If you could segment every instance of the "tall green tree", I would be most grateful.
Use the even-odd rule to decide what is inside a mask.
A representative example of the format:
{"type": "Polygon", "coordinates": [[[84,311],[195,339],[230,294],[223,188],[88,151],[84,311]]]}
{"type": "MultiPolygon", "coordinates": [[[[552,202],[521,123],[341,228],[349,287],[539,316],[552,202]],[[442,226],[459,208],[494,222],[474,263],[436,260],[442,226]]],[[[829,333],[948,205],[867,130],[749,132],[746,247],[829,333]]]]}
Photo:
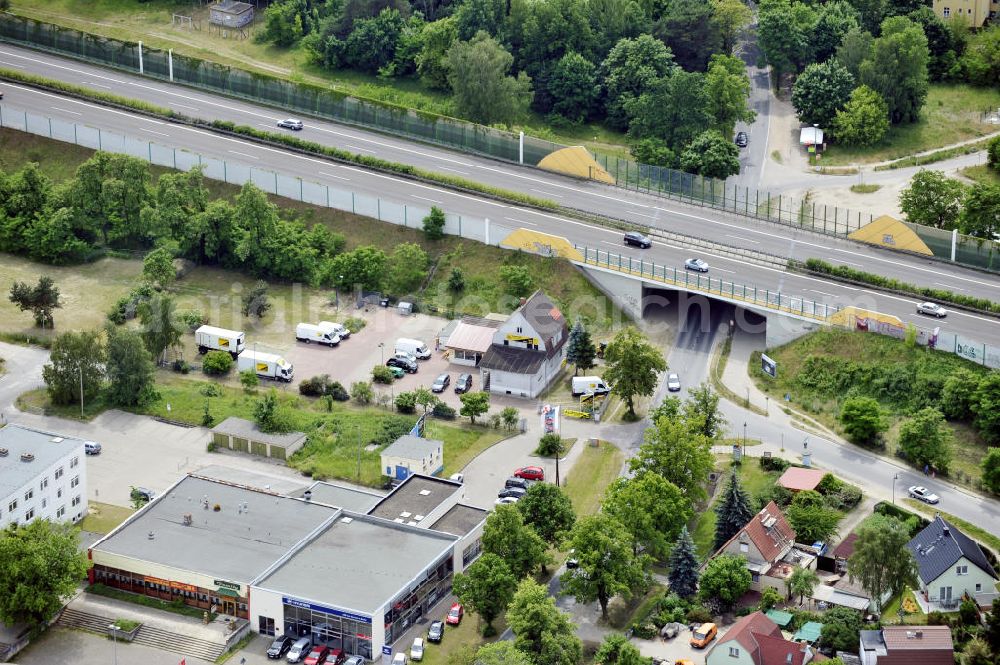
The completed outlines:
{"type": "Polygon", "coordinates": [[[65,332],[54,339],[50,352],[49,362],[43,368],[43,376],[50,399],[54,404],[63,405],[75,404],[81,402],[81,389],[85,401],[89,402],[98,396],[102,388],[104,378],[106,351],[99,333],[95,331],[65,332]]]}
{"type": "Polygon", "coordinates": [[[811,38],[817,19],[816,11],[809,5],[789,0],[765,0],[758,5],[758,41],[768,62],[774,70],[775,78],[779,81],[783,74],[798,72],[813,59],[813,44],[811,38]]]}
{"type": "Polygon", "coordinates": [[[468,41],[455,43],[448,52],[449,81],[454,93],[454,103],[460,115],[480,124],[512,124],[523,114],[532,95],[530,78],[522,71],[516,78],[508,75],[514,58],[494,39],[481,31],[468,41]]]}
{"type": "Polygon", "coordinates": [[[342,290],[357,288],[365,290],[373,290],[379,288],[386,274],[388,263],[388,258],[383,250],[367,245],[336,255],[327,268],[328,280],[331,284],[342,290]]]}
{"type": "Polygon", "coordinates": [[[150,299],[140,304],[139,309],[139,317],[141,324],[140,333],[148,351],[157,362],[161,361],[166,351],[179,345],[184,329],[183,323],[178,320],[175,303],[172,298],[155,292],[150,299]]]}
{"type": "Polygon", "coordinates": [[[505,561],[516,579],[520,580],[548,561],[547,547],[541,537],[529,526],[524,521],[522,514],[516,506],[501,505],[487,518],[482,537],[482,546],[484,552],[496,555],[505,561]]]}
{"type": "Polygon", "coordinates": [[[851,28],[844,36],[836,52],[836,60],[847,69],[857,81],[860,74],[861,64],[869,58],[874,40],[872,34],[859,28],[851,28]]]}
{"type": "Polygon", "coordinates": [[[475,653],[475,658],[473,662],[477,665],[533,665],[532,659],[508,640],[484,644],[475,653]]]}
{"type": "Polygon", "coordinates": [[[216,199],[207,204],[205,210],[191,217],[180,235],[176,237],[182,255],[197,263],[217,263],[228,265],[235,260],[235,248],[238,241],[233,218],[234,211],[232,204],[225,200],[216,199]]]}
{"type": "Polygon", "coordinates": [[[975,85],[996,88],[1000,85],[1000,26],[995,25],[982,30],[972,36],[961,59],[961,66],[969,81],[975,85]]]}
{"type": "Polygon", "coordinates": [[[176,272],[173,263],[173,253],[165,247],[160,247],[147,254],[143,260],[143,267],[142,276],[149,282],[162,288],[166,288],[170,286],[176,278],[176,272]]]}
{"type": "Polygon", "coordinates": [[[834,56],[848,33],[859,27],[857,11],[847,2],[843,0],[833,0],[816,6],[818,17],[811,38],[815,61],[821,63],[828,61],[834,56]]]}
{"type": "Polygon", "coordinates": [[[805,596],[812,594],[814,589],[819,582],[819,578],[813,570],[806,568],[797,567],[788,578],[786,582],[789,592],[793,596],[798,596],[800,606],[805,596]]]}
{"type": "Polygon", "coordinates": [[[553,598],[548,595],[547,588],[529,579],[524,579],[520,583],[506,614],[507,623],[514,634],[514,645],[518,651],[529,655],[536,664],[544,663],[548,665],[577,665],[582,656],[582,644],[576,634],[576,628],[570,621],[568,616],[556,608],[553,598]]]}
{"type": "Polygon", "coordinates": [[[578,602],[587,603],[597,600],[600,605],[603,619],[607,620],[607,606],[610,599],[616,596],[629,596],[647,586],[648,580],[646,569],[650,558],[644,554],[635,554],[632,548],[632,540],[627,530],[613,517],[603,512],[580,519],[572,531],[571,542],[579,563],[577,568],[568,570],[560,579],[564,592],[575,597],[578,602]]]}
{"type": "Polygon", "coordinates": [[[671,150],[678,152],[712,124],[710,101],[705,83],[705,74],[678,70],[668,77],[655,80],[638,98],[627,102],[626,111],[631,120],[628,134],[630,139],[661,138],[671,150]]]}
{"type": "Polygon", "coordinates": [[[643,551],[659,559],[666,557],[673,542],[693,513],[690,502],[677,486],[655,473],[645,472],[630,478],[618,478],[609,486],[602,504],[602,511],[618,520],[630,534],[634,554],[643,551]]]}
{"type": "Polygon", "coordinates": [[[587,8],[594,40],[595,63],[600,65],[600,60],[606,57],[615,45],[622,39],[634,39],[650,32],[651,24],[639,0],[589,0],[587,8]]]}
{"type": "Polygon", "coordinates": [[[983,484],[987,489],[995,494],[1000,494],[1000,447],[989,447],[981,463],[982,479],[983,484]]]}
{"type": "Polygon", "coordinates": [[[902,523],[893,518],[874,514],[858,527],[854,551],[848,562],[848,573],[851,580],[858,581],[871,596],[876,612],[880,611],[883,596],[887,593],[895,595],[901,592],[905,586],[916,586],[916,563],[906,545],[910,539],[909,531],[902,523]]]}
{"type": "MultiPolygon", "coordinates": [[[[73,264],[85,260],[92,248],[90,243],[78,237],[73,209],[62,207],[48,213],[37,216],[24,230],[24,249],[29,257],[37,261],[59,265],[73,264]]],[[[21,250],[11,248],[9,251],[13,252],[21,250]]]]}
{"type": "Polygon", "coordinates": [[[409,293],[418,289],[423,281],[427,276],[427,271],[429,260],[427,254],[420,245],[413,243],[401,243],[396,246],[389,260],[388,273],[388,280],[390,288],[396,293],[409,293]]]}
{"type": "Polygon", "coordinates": [[[140,406],[156,399],[156,392],[154,387],[155,367],[140,335],[135,331],[125,328],[110,325],[106,328],[107,340],[107,350],[106,373],[108,384],[106,397],[113,406],[127,407],[140,406]]]}
{"type": "Polygon", "coordinates": [[[460,396],[461,405],[460,410],[460,415],[470,418],[470,423],[475,424],[477,417],[487,413],[490,405],[489,393],[482,391],[462,393],[460,396]]]}
{"type": "Polygon", "coordinates": [[[1000,442],[1000,371],[994,370],[981,379],[972,398],[972,410],[975,419],[974,423],[980,434],[987,442],[992,443],[1000,442]]]}
{"type": "Polygon", "coordinates": [[[731,474],[721,499],[714,508],[716,515],[715,539],[713,549],[718,550],[746,525],[752,518],[754,514],[750,505],[750,498],[746,491],[742,488],[737,471],[735,469],[731,474]]]}
{"type": "Polygon", "coordinates": [[[888,106],[890,122],[894,124],[918,121],[928,93],[928,62],[929,56],[927,40],[921,27],[904,17],[892,17],[883,21],[881,35],[873,43],[870,57],[860,65],[859,80],[880,94],[888,106]]]}
{"type": "Polygon", "coordinates": [[[821,496],[818,501],[810,502],[805,501],[811,493],[805,492],[799,492],[795,497],[786,511],[787,518],[800,542],[829,542],[836,534],[840,518],[840,512],[824,507],[821,496]]]}
{"type": "Polygon", "coordinates": [[[685,417],[692,423],[697,421],[700,425],[700,431],[704,436],[715,439],[723,435],[727,422],[719,408],[720,397],[706,381],[690,391],[688,401],[684,403],[683,410],[685,417]]]}
{"type": "Polygon", "coordinates": [[[233,225],[238,229],[239,240],[235,248],[235,255],[241,261],[245,262],[250,271],[256,273],[264,273],[272,266],[273,255],[268,250],[269,242],[276,234],[279,220],[276,206],[268,200],[265,193],[250,182],[246,182],[236,198],[232,216],[233,225]]]}
{"type": "Polygon", "coordinates": [[[740,597],[750,588],[752,581],[751,574],[746,565],[746,560],[740,556],[728,554],[722,554],[713,558],[706,564],[700,579],[700,595],[707,599],[717,599],[725,609],[731,608],[740,597]]]}
{"type": "Polygon", "coordinates": [[[0,621],[9,625],[24,623],[34,628],[53,617],[63,605],[63,599],[73,595],[87,573],[87,561],[79,546],[77,529],[71,525],[52,522],[46,519],[37,519],[25,524],[11,524],[0,533],[0,621]]]}
{"type": "Polygon", "coordinates": [[[714,457],[711,452],[712,440],[703,434],[699,418],[682,418],[676,419],[660,418],[645,433],[645,439],[638,452],[630,461],[630,469],[635,472],[645,470],[658,474],[675,485],[693,502],[706,497],[704,486],[714,465],[714,457]]]}
{"type": "Polygon", "coordinates": [[[947,472],[952,456],[953,434],[940,411],[931,407],[925,407],[903,422],[900,427],[898,440],[899,450],[912,462],[920,467],[929,465],[942,472],[947,472]]]}
{"type": "Polygon", "coordinates": [[[792,91],[792,103],[801,122],[811,125],[816,124],[824,128],[829,128],[835,117],[837,111],[844,108],[854,87],[854,78],[846,68],[834,59],[821,63],[813,63],[807,66],[797,78],[792,91]]]}
{"type": "Polygon", "coordinates": [[[454,15],[426,23],[423,28],[421,49],[416,58],[417,71],[422,82],[430,88],[440,90],[450,90],[450,85],[448,79],[448,62],[447,53],[452,45],[458,38],[454,15]]]}
{"type": "Polygon", "coordinates": [[[18,306],[20,311],[31,311],[34,317],[35,325],[44,328],[54,328],[53,310],[62,306],[60,292],[58,288],[50,277],[42,275],[35,286],[31,286],[25,282],[14,281],[9,294],[9,301],[18,306]]]}
{"type": "Polygon", "coordinates": [[[506,562],[496,554],[484,553],[463,572],[454,576],[453,591],[462,603],[478,614],[486,624],[483,633],[488,636],[494,634],[493,621],[504,612],[514,596],[518,583],[506,562]]]}
{"type": "Polygon", "coordinates": [[[665,4],[662,14],[654,27],[654,34],[670,48],[680,65],[687,71],[705,71],[710,57],[722,50],[723,37],[720,30],[720,25],[713,20],[713,5],[699,0],[676,0],[665,4]]]}
{"type": "Polygon", "coordinates": [[[820,639],[820,645],[829,647],[837,651],[850,651],[856,648],[859,643],[859,634],[862,627],[862,618],[860,613],[849,607],[835,606],[824,613],[820,639]]]}
{"type": "Polygon", "coordinates": [[[526,493],[515,505],[522,515],[524,523],[533,529],[549,547],[557,547],[575,523],[576,515],[568,495],[559,486],[549,483],[535,483],[529,487],[526,493]]]}
{"type": "Polygon", "coordinates": [[[863,444],[871,444],[876,442],[881,435],[888,427],[884,413],[877,400],[871,397],[863,396],[856,396],[845,399],[841,407],[840,420],[849,439],[856,443],[863,444]]]}
{"type": "Polygon", "coordinates": [[[552,111],[574,123],[581,123],[591,117],[594,112],[600,96],[600,89],[597,78],[596,66],[578,53],[568,52],[554,66],[548,78],[547,89],[553,100],[552,111]]]}
{"type": "Polygon", "coordinates": [[[995,239],[1000,233],[1000,185],[990,184],[978,184],[970,189],[965,199],[964,206],[960,219],[959,229],[961,233],[984,239],[995,239]]]}
{"type": "Polygon", "coordinates": [[[646,665],[650,660],[642,656],[638,649],[621,633],[612,633],[607,635],[594,656],[595,663],[599,665],[646,665]]]}
{"type": "Polygon", "coordinates": [[[671,591],[682,598],[689,599],[696,595],[698,589],[699,571],[699,564],[696,553],[694,543],[685,525],[683,526],[672,551],[668,563],[669,569],[668,578],[671,591]]]}
{"type": "Polygon", "coordinates": [[[605,360],[607,367],[603,377],[612,387],[612,391],[625,400],[631,417],[635,417],[634,399],[638,396],[653,395],[659,373],[667,370],[667,364],[660,350],[648,342],[641,332],[629,325],[618,333],[605,350],[605,360]]]}
{"type": "Polygon", "coordinates": [[[646,33],[633,39],[627,38],[619,40],[608,54],[601,66],[606,94],[606,121],[612,127],[621,131],[628,129],[630,120],[628,107],[656,82],[669,76],[676,68],[673,55],[663,42],[646,33]]]}
{"type": "Polygon", "coordinates": [[[694,138],[681,154],[680,159],[681,168],[685,171],[706,177],[723,180],[728,177],[739,173],[740,168],[738,147],[732,141],[725,137],[716,130],[712,129],[703,132],[694,138]]]}
{"type": "Polygon", "coordinates": [[[879,93],[863,85],[854,89],[844,109],[836,112],[833,125],[833,136],[844,145],[871,146],[881,141],[889,129],[888,105],[879,93]]]}
{"type": "MultiPolygon", "coordinates": [[[[863,29],[873,34],[878,34],[883,21],[885,19],[890,3],[889,0],[849,0],[851,5],[854,7],[858,14],[860,24],[863,29]]],[[[892,4],[898,4],[894,2],[892,4]]]]}
{"type": "Polygon", "coordinates": [[[381,72],[390,73],[388,68],[395,58],[397,46],[406,28],[406,18],[395,8],[385,8],[377,16],[356,21],[346,41],[344,53],[344,59],[348,65],[356,69],[373,74],[381,72]]]}
{"type": "Polygon", "coordinates": [[[596,355],[596,349],[582,321],[578,318],[570,330],[567,345],[566,362],[574,364],[574,376],[578,375],[580,369],[586,372],[594,366],[596,355]]]}
{"type": "Polygon", "coordinates": [[[473,39],[478,33],[482,31],[493,37],[499,37],[506,18],[507,4],[502,0],[464,0],[453,14],[459,40],[467,41],[473,39]]]}
{"type": "Polygon", "coordinates": [[[721,53],[731,53],[735,46],[739,35],[751,22],[753,18],[752,10],[741,0],[711,0],[712,10],[712,21],[721,40],[722,46],[721,53]]]}
{"type": "Polygon", "coordinates": [[[706,89],[709,99],[709,111],[714,120],[713,127],[725,137],[732,136],[736,121],[752,123],[756,116],[749,104],[751,85],[745,64],[738,58],[728,55],[716,54],[711,57],[705,80],[706,89]]]}
{"type": "Polygon", "coordinates": [[[957,227],[967,187],[955,179],[947,177],[939,171],[921,169],[911,179],[910,186],[900,193],[900,208],[909,222],[943,229],[951,229],[957,227]]]}

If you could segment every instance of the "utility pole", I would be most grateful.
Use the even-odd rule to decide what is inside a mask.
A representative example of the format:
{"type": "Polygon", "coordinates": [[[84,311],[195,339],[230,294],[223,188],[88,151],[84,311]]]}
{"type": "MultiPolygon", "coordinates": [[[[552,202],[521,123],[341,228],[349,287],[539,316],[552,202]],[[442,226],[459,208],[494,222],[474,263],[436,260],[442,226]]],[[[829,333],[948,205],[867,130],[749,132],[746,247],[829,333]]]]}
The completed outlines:
{"type": "Polygon", "coordinates": [[[357,425],[358,451],[357,457],[357,461],[356,480],[360,483],[361,463],[362,440],[361,438],[360,425],[357,425]]]}
{"type": "Polygon", "coordinates": [[[80,384],[80,410],[81,420],[84,416],[84,397],[83,384],[82,365],[78,365],[79,376],[80,384]]]}

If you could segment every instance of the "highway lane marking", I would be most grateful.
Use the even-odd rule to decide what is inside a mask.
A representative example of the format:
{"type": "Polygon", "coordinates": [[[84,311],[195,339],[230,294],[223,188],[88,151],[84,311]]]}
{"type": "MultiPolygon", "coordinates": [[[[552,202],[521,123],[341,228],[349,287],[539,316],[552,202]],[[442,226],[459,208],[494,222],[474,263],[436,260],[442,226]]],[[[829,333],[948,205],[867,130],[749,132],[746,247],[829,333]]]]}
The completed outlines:
{"type": "Polygon", "coordinates": [[[82,113],[61,108],[60,107],[52,106],[51,108],[55,110],[79,116],[82,116],[82,113]]]}
{"type": "Polygon", "coordinates": [[[140,128],[141,131],[149,132],[150,133],[160,135],[160,136],[169,137],[169,134],[145,128],[140,128]]]}
{"type": "Polygon", "coordinates": [[[261,159],[257,156],[251,155],[246,153],[240,152],[233,150],[228,150],[228,152],[239,155],[257,160],[261,159]]]}
{"type": "Polygon", "coordinates": [[[439,169],[456,173],[467,176],[470,175],[468,172],[455,169],[447,167],[438,167],[439,169]]]}
{"type": "Polygon", "coordinates": [[[200,110],[198,109],[200,108],[177,103],[175,102],[171,102],[171,106],[175,106],[192,110],[196,111],[200,110]]]}
{"type": "Polygon", "coordinates": [[[113,89],[109,86],[90,81],[86,81],[84,85],[89,85],[97,87],[104,88],[109,90],[113,89]]]}
{"type": "Polygon", "coordinates": [[[413,194],[412,197],[418,199],[431,202],[437,204],[444,205],[441,201],[413,194]]]}
{"type": "Polygon", "coordinates": [[[940,282],[934,282],[935,284],[959,291],[965,291],[968,289],[965,289],[940,282]]]}
{"type": "Polygon", "coordinates": [[[321,171],[318,171],[318,174],[321,175],[347,181],[350,181],[350,178],[321,171]]]}
{"type": "Polygon", "coordinates": [[[346,145],[347,148],[363,153],[376,154],[372,150],[351,145],[346,145]]]}
{"type": "Polygon", "coordinates": [[[832,294],[814,289],[809,289],[809,291],[823,295],[830,297],[838,297],[833,294],[832,294]]]}
{"type": "Polygon", "coordinates": [[[537,224],[536,223],[523,220],[521,220],[509,217],[505,217],[505,219],[519,224],[523,224],[533,226],[537,226],[537,224]]]}
{"type": "Polygon", "coordinates": [[[718,268],[720,267],[716,267],[711,269],[714,270],[732,274],[735,274],[735,271],[726,269],[718,268]]]}
{"type": "MultiPolygon", "coordinates": [[[[7,83],[7,87],[17,89],[66,102],[72,103],[93,109],[104,113],[124,116],[131,119],[144,121],[157,125],[165,125],[167,123],[131,113],[120,111],[102,106],[64,97],[60,95],[56,95],[40,91],[33,88],[7,83]]],[[[180,128],[184,125],[178,125],[180,128]]]]}
{"type": "Polygon", "coordinates": [[[850,265],[861,267],[864,267],[863,264],[858,263],[854,262],[848,261],[844,259],[834,258],[836,259],[832,259],[832,260],[850,265]]]}
{"type": "Polygon", "coordinates": [[[658,219],[658,216],[635,212],[631,214],[645,217],[651,219],[658,219]]]}
{"type": "Polygon", "coordinates": [[[757,241],[746,238],[739,236],[734,235],[726,234],[726,238],[727,237],[755,244],[760,244],[760,241],[757,241]]]}
{"type": "MultiPolygon", "coordinates": [[[[956,310],[949,310],[949,314],[953,316],[962,316],[993,324],[1000,324],[1000,320],[991,318],[984,317],[956,310]]],[[[862,289],[863,292],[906,303],[915,306],[918,301],[908,300],[905,298],[869,290],[867,289],[862,289]]]]}
{"type": "Polygon", "coordinates": [[[531,191],[555,198],[564,198],[564,196],[550,193],[540,189],[532,188],[531,191]]]}

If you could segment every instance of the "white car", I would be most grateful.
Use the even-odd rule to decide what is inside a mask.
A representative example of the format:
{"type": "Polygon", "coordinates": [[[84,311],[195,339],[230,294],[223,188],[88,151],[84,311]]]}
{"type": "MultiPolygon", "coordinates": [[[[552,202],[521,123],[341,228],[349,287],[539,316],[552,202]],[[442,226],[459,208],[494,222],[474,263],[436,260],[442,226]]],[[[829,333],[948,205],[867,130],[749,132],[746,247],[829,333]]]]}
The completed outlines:
{"type": "Polygon", "coordinates": [[[281,128],[292,129],[290,130],[298,131],[303,129],[303,125],[302,121],[294,119],[285,119],[278,121],[277,126],[281,128]]]}
{"type": "Polygon", "coordinates": [[[704,260],[697,258],[690,258],[685,261],[684,266],[685,270],[691,270],[699,272],[709,272],[709,265],[704,260]]]}
{"type": "Polygon", "coordinates": [[[917,314],[923,314],[939,318],[943,318],[947,316],[947,310],[940,305],[930,302],[922,302],[917,305],[916,310],[917,314]]]}
{"type": "Polygon", "coordinates": [[[681,383],[679,377],[677,373],[669,373],[667,379],[667,385],[668,391],[673,392],[677,392],[681,390],[681,383]]]}
{"type": "Polygon", "coordinates": [[[418,661],[422,660],[424,651],[424,642],[423,638],[418,637],[414,639],[410,649],[410,658],[414,661],[418,661]]]}
{"type": "Polygon", "coordinates": [[[511,496],[506,497],[499,498],[495,501],[495,505],[499,506],[503,505],[507,505],[516,504],[519,498],[511,496]]]}
{"type": "Polygon", "coordinates": [[[909,496],[929,504],[937,504],[939,501],[939,497],[928,489],[921,486],[911,486],[908,490],[909,496]]]}
{"type": "Polygon", "coordinates": [[[401,652],[397,652],[394,656],[392,661],[392,665],[407,665],[408,660],[405,654],[401,652]]]}

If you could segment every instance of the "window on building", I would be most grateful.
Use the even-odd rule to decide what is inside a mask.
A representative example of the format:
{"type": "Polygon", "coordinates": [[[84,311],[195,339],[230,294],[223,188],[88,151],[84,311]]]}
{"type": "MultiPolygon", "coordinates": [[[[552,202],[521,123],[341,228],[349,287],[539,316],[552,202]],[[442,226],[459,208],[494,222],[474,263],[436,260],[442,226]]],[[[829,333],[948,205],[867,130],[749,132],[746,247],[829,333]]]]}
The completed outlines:
{"type": "Polygon", "coordinates": [[[523,331],[522,327],[517,327],[516,330],[517,333],[522,333],[523,331]]]}
{"type": "Polygon", "coordinates": [[[968,573],[968,566],[966,565],[961,565],[956,567],[956,574],[959,575],[967,575],[968,573]]]}
{"type": "Polygon", "coordinates": [[[975,591],[977,592],[981,592],[982,590],[982,585],[981,583],[977,583],[975,586],[975,591]]]}
{"type": "Polygon", "coordinates": [[[749,547],[748,543],[742,542],[739,544],[739,548],[741,553],[745,553],[749,552],[749,547]]]}
{"type": "Polygon", "coordinates": [[[75,507],[76,506],[80,504],[81,499],[79,495],[75,497],[71,500],[71,505],[75,507]]]}
{"type": "Polygon", "coordinates": [[[57,489],[57,498],[61,498],[63,493],[63,489],[62,488],[58,488],[60,489],[57,489]]]}
{"type": "Polygon", "coordinates": [[[62,467],[59,467],[55,472],[54,476],[56,480],[60,479],[63,475],[64,471],[62,467]]]}
{"type": "Polygon", "coordinates": [[[943,15],[944,19],[949,17],[951,12],[949,7],[944,7],[943,10],[943,15]]]}
{"type": "Polygon", "coordinates": [[[30,521],[34,516],[34,509],[30,509],[26,512],[25,517],[25,521],[30,521]]]}
{"type": "Polygon", "coordinates": [[[57,509],[56,514],[56,518],[61,518],[65,513],[65,506],[61,506],[57,509]]]}
{"type": "Polygon", "coordinates": [[[76,487],[79,485],[79,476],[76,476],[72,479],[70,484],[71,488],[76,487]]]}
{"type": "Polygon", "coordinates": [[[79,462],[79,458],[74,456],[71,460],[70,464],[70,468],[74,468],[78,466],[79,462]]]}
{"type": "Polygon", "coordinates": [[[34,495],[33,493],[33,489],[29,489],[24,495],[24,499],[26,502],[32,499],[34,495]]]}
{"type": "Polygon", "coordinates": [[[43,509],[46,508],[47,504],[47,499],[43,498],[41,502],[41,506],[43,509]]]}
{"type": "Polygon", "coordinates": [[[729,646],[729,656],[738,658],[740,656],[740,652],[738,647],[729,646]]]}
{"type": "Polygon", "coordinates": [[[13,512],[17,509],[18,503],[16,499],[12,501],[11,501],[8,506],[8,512],[13,512]]]}
{"type": "Polygon", "coordinates": [[[47,477],[41,480],[40,485],[40,491],[44,491],[48,487],[49,483],[49,481],[47,477]]]}

